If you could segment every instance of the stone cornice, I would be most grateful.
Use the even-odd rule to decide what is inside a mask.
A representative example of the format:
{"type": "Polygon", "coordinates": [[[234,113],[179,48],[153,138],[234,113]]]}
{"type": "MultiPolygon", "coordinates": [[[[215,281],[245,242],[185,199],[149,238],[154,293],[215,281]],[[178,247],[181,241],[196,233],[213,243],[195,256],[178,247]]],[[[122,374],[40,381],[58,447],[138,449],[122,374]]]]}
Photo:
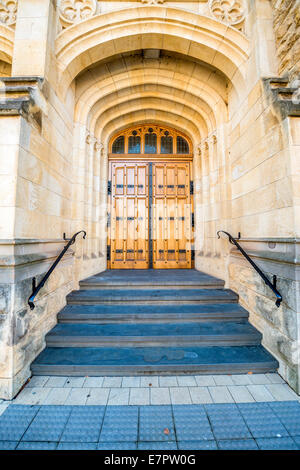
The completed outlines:
{"type": "Polygon", "coordinates": [[[47,104],[44,95],[44,91],[46,90],[44,78],[36,77],[2,77],[0,80],[0,116],[7,115],[11,116],[20,115],[40,128],[42,124],[42,115],[43,113],[47,114],[47,104]]]}
{"type": "Polygon", "coordinates": [[[11,245],[38,244],[45,243],[43,244],[54,243],[65,243],[67,242],[63,238],[59,239],[29,239],[23,238],[25,239],[19,238],[21,239],[0,239],[0,246],[3,245],[11,245]]]}
{"type": "Polygon", "coordinates": [[[288,78],[263,78],[263,82],[265,93],[269,103],[273,106],[274,111],[279,114],[282,120],[290,116],[300,116],[300,101],[298,95],[299,91],[299,87],[293,85],[289,86],[289,82],[288,78]]]}
{"type": "MultiPolygon", "coordinates": [[[[300,266],[300,238],[241,238],[238,240],[249,256],[255,259],[274,262],[296,266],[300,266]]],[[[242,257],[239,251],[234,246],[230,251],[232,255],[242,257]]]]}

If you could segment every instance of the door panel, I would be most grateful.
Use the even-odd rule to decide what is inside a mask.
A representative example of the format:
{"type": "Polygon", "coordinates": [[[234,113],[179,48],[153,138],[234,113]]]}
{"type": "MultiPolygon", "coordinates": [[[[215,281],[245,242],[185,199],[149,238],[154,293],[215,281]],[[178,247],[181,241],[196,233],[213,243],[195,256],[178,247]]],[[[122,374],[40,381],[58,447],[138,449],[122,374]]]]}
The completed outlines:
{"type": "Polygon", "coordinates": [[[190,175],[190,163],[186,162],[178,163],[145,163],[123,162],[111,162],[111,269],[145,269],[149,267],[149,261],[153,260],[153,267],[158,269],[191,268],[191,216],[190,175]],[[149,189],[149,181],[153,183],[149,189]],[[148,240],[150,232],[152,240],[148,240]],[[149,256],[151,249],[153,257],[149,256]]]}
{"type": "Polygon", "coordinates": [[[148,165],[140,163],[112,163],[111,168],[112,175],[111,208],[111,269],[144,269],[148,267],[148,202],[148,165]]]}
{"type": "Polygon", "coordinates": [[[160,163],[158,164],[153,164],[153,199],[152,203],[153,217],[153,267],[158,269],[187,268],[191,268],[191,211],[190,182],[190,168],[189,163],[160,163]]]}

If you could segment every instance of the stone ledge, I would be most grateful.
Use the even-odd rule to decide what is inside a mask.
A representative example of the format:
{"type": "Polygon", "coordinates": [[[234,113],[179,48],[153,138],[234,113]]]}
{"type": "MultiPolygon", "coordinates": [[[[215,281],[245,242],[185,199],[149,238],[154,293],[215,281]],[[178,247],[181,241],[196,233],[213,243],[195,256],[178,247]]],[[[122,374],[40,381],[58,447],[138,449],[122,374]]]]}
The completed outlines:
{"type": "Polygon", "coordinates": [[[16,245],[31,244],[50,243],[65,243],[67,242],[63,238],[59,239],[25,239],[27,238],[21,239],[0,239],[0,246],[3,245],[16,245]]]}
{"type": "MultiPolygon", "coordinates": [[[[22,279],[35,276],[44,273],[46,266],[50,266],[61,252],[67,241],[62,239],[55,240],[35,239],[28,240],[16,239],[11,240],[1,240],[0,245],[0,283],[5,284],[11,284],[18,282],[22,279]]],[[[73,260],[75,255],[75,251],[72,245],[65,254],[61,262],[62,264],[67,263],[73,260]]]]}
{"type": "MultiPolygon", "coordinates": [[[[274,261],[280,263],[288,264],[294,267],[300,266],[300,239],[296,238],[240,238],[238,241],[249,255],[252,257],[269,261],[274,261]]],[[[239,254],[238,249],[232,246],[231,254],[239,254]]]]}
{"type": "MultiPolygon", "coordinates": [[[[3,257],[2,258],[0,254],[0,269],[3,269],[23,266],[24,265],[32,264],[40,262],[45,262],[43,261],[49,262],[56,259],[59,253],[55,251],[51,252],[41,253],[31,253],[19,255],[14,255],[3,257]]],[[[74,255],[74,250],[70,249],[64,254],[64,259],[74,255]]]]}
{"type": "Polygon", "coordinates": [[[44,92],[47,88],[43,79],[39,77],[4,77],[0,79],[0,116],[13,116],[20,115],[40,129],[42,125],[42,115],[43,113],[47,114],[47,104],[44,96],[44,92]]]}
{"type": "Polygon", "coordinates": [[[241,237],[241,238],[237,240],[240,242],[260,242],[279,243],[296,244],[300,244],[300,238],[287,238],[269,237],[255,238],[245,237],[241,237]]]}
{"type": "Polygon", "coordinates": [[[297,87],[289,87],[289,83],[287,78],[262,78],[265,93],[269,103],[273,106],[274,110],[280,115],[282,120],[283,120],[290,116],[300,116],[300,103],[293,100],[293,96],[298,91],[297,87]]]}

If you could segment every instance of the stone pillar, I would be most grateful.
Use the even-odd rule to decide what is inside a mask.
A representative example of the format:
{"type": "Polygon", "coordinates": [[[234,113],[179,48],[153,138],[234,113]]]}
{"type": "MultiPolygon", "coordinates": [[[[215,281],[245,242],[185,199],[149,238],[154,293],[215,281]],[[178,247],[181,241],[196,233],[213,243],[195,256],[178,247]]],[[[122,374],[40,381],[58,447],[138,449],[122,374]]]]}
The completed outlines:
{"type": "Polygon", "coordinates": [[[198,268],[198,258],[203,249],[204,236],[203,231],[204,231],[203,222],[203,192],[202,169],[202,154],[201,143],[195,148],[193,164],[194,162],[194,212],[195,222],[194,233],[195,255],[195,267],[198,268]]]}
{"type": "Polygon", "coordinates": [[[88,130],[86,135],[85,158],[85,189],[84,208],[85,206],[84,215],[84,222],[88,236],[87,238],[88,242],[85,247],[85,255],[86,259],[90,259],[92,250],[92,236],[93,238],[92,229],[92,203],[93,181],[93,163],[94,143],[94,139],[88,130]]]}
{"type": "MultiPolygon", "coordinates": [[[[82,124],[77,122],[74,123],[73,132],[74,137],[73,144],[72,167],[72,221],[73,231],[75,232],[79,230],[84,229],[85,225],[85,175],[86,153],[86,127],[82,124]]],[[[75,273],[76,280],[82,278],[82,262],[83,254],[86,250],[85,243],[79,241],[77,250],[76,250],[75,273]]]]}
{"type": "Polygon", "coordinates": [[[15,33],[14,51],[13,55],[12,72],[12,76],[36,76],[45,77],[47,65],[47,52],[49,45],[49,34],[51,34],[49,27],[52,18],[54,7],[54,0],[18,0],[18,9],[15,33]]]}
{"type": "Polygon", "coordinates": [[[209,139],[210,153],[210,226],[211,248],[211,253],[213,258],[217,256],[218,248],[216,241],[216,232],[219,225],[220,214],[219,207],[219,170],[217,158],[217,138],[215,134],[212,134],[209,139]]]}
{"type": "Polygon", "coordinates": [[[94,202],[93,225],[94,223],[93,235],[95,238],[95,253],[98,257],[101,256],[101,236],[102,236],[100,227],[101,205],[100,179],[101,177],[101,159],[103,148],[103,144],[96,139],[94,146],[95,155],[94,160],[94,194],[93,198],[94,202]]]}
{"type": "Polygon", "coordinates": [[[73,253],[70,249],[59,266],[37,296],[35,309],[30,311],[27,301],[32,292],[32,278],[36,277],[38,283],[62,249],[65,242],[55,236],[60,227],[55,223],[61,208],[57,193],[50,196],[48,190],[42,183],[48,180],[51,169],[40,157],[48,158],[47,150],[52,155],[46,142],[41,137],[43,119],[48,111],[43,94],[44,81],[31,77],[11,77],[2,80],[0,106],[0,186],[1,190],[0,205],[0,363],[0,398],[12,399],[30,375],[30,364],[44,346],[44,335],[56,324],[56,312],[64,306],[66,294],[72,289],[73,253]],[[42,212],[43,200],[47,201],[46,210],[42,212]],[[45,223],[52,217],[53,223],[45,223]]]}
{"type": "Polygon", "coordinates": [[[248,0],[249,14],[247,18],[246,33],[251,39],[251,50],[250,54],[251,58],[251,80],[249,80],[249,87],[253,86],[260,78],[262,76],[270,77],[277,75],[277,56],[274,38],[273,23],[273,15],[272,6],[270,0],[248,0]]]}
{"type": "Polygon", "coordinates": [[[107,263],[107,255],[106,257],[107,249],[107,214],[108,210],[107,203],[108,196],[107,192],[108,184],[108,154],[102,143],[101,152],[101,167],[100,174],[101,172],[100,183],[100,225],[100,251],[103,258],[103,269],[106,269],[107,263]]]}

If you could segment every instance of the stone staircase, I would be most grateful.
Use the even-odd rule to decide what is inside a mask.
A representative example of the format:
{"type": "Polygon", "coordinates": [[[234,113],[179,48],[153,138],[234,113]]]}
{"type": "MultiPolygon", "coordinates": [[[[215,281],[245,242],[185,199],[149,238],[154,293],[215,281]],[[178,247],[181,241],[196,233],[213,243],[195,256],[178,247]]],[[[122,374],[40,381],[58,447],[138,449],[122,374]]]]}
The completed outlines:
{"type": "Polygon", "coordinates": [[[205,374],[262,373],[275,371],[279,364],[261,345],[261,335],[248,321],[248,312],[238,304],[238,296],[233,292],[224,288],[224,281],[194,270],[115,270],[105,272],[80,282],[80,290],[71,292],[67,298],[67,306],[58,314],[58,324],[46,335],[46,347],[32,364],[32,372],[36,375],[66,375],[70,376],[168,374],[205,374]]]}

